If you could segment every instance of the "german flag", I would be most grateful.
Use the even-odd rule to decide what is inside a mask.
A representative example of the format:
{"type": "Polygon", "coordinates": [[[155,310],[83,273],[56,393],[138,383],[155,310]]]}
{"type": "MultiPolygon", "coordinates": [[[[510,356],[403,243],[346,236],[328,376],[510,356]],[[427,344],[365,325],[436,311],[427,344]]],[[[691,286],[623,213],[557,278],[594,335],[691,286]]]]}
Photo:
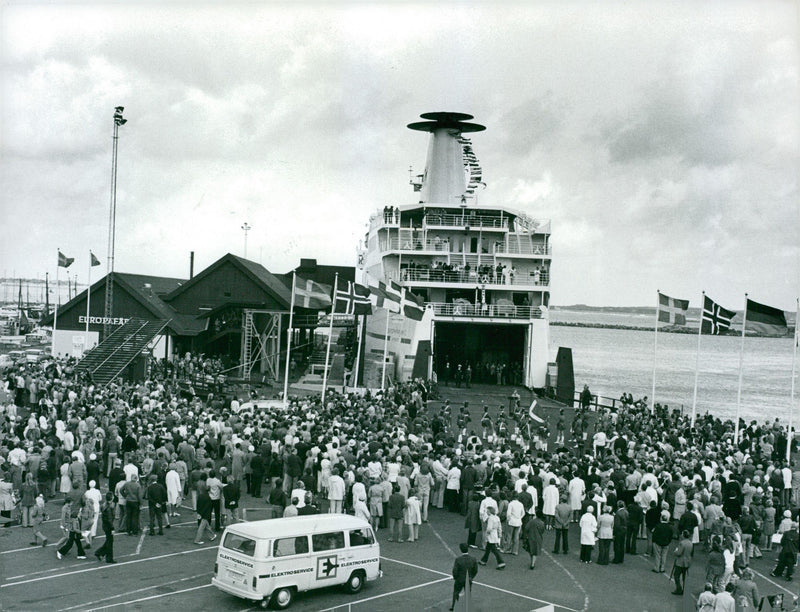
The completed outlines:
{"type": "Polygon", "coordinates": [[[773,336],[778,337],[788,335],[788,326],[784,312],[780,309],[758,303],[747,298],[746,309],[746,330],[755,332],[763,336],[773,336]]]}

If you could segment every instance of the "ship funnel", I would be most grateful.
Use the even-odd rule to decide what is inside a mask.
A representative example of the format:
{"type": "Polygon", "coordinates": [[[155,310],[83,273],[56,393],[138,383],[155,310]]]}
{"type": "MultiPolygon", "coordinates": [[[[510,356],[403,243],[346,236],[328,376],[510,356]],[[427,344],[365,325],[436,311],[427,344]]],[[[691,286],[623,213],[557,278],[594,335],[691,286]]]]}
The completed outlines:
{"type": "Polygon", "coordinates": [[[485,130],[485,126],[466,122],[474,117],[468,114],[452,112],[431,112],[422,114],[423,121],[408,124],[408,129],[431,132],[429,143],[425,170],[420,191],[420,202],[449,206],[459,205],[466,194],[470,193],[470,174],[467,170],[471,162],[476,165],[474,161],[465,159],[465,140],[462,136],[463,133],[477,132],[485,130]]]}

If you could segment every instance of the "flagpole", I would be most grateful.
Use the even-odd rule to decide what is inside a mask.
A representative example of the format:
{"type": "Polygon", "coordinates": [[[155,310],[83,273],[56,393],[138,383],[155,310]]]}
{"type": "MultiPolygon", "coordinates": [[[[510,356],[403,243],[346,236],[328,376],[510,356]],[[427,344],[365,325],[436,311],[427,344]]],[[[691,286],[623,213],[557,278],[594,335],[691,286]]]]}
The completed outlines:
{"type": "MultiPolygon", "coordinates": [[[[52,337],[51,348],[51,355],[56,358],[56,351],[55,344],[57,327],[57,323],[58,311],[60,304],[59,280],[59,276],[60,260],[57,265],[56,276],[56,303],[54,313],[54,320],[52,337]]],[[[58,249],[58,253],[60,254],[60,249],[58,249]]]]}
{"type": "Polygon", "coordinates": [[[654,358],[653,365],[652,386],[651,409],[651,413],[655,413],[655,400],[656,378],[657,350],[658,326],[660,310],[660,290],[657,290],[657,306],[655,318],[654,333],[654,358]]]}
{"type": "Polygon", "coordinates": [[[696,416],[696,406],[698,385],[699,363],[700,347],[705,300],[705,292],[702,290],[701,307],[699,322],[697,345],[695,374],[694,385],[693,399],[691,419],[691,426],[694,427],[696,416]]]}
{"type": "Polygon", "coordinates": [[[745,292],[745,305],[742,327],[740,352],[739,369],[739,374],[737,398],[737,404],[734,435],[734,444],[738,446],[739,436],[739,423],[741,403],[741,395],[743,375],[743,355],[747,317],[747,300],[748,294],[745,292]]]}
{"type": "Polygon", "coordinates": [[[92,253],[90,249],[90,256],[88,272],[87,279],[88,277],[87,296],[86,316],[85,333],[85,338],[83,351],[84,353],[88,350],[89,338],[89,328],[90,306],[91,282],[92,253]]]}
{"type": "Polygon", "coordinates": [[[793,346],[792,371],[790,405],[787,434],[787,452],[786,456],[787,466],[791,459],[791,451],[794,438],[792,434],[792,425],[794,409],[796,362],[798,343],[798,324],[800,321],[800,299],[798,299],[796,307],[795,328],[795,332],[793,346]]]}
{"type": "Polygon", "coordinates": [[[330,316],[328,340],[325,363],[325,368],[323,374],[323,385],[321,399],[324,408],[324,401],[326,392],[330,351],[332,336],[332,332],[334,315],[336,308],[336,298],[338,287],[338,274],[336,272],[333,293],[333,297],[330,316]]]}
{"type": "Polygon", "coordinates": [[[385,336],[385,340],[383,358],[382,378],[381,383],[381,389],[385,389],[386,367],[388,352],[389,326],[391,312],[387,308],[386,315],[385,336]]]}
{"type": "Polygon", "coordinates": [[[354,375],[351,381],[353,389],[358,387],[358,374],[360,366],[361,350],[361,342],[363,317],[366,315],[358,315],[357,318],[356,335],[357,351],[354,368],[354,375]]]}
{"type": "Polygon", "coordinates": [[[296,270],[294,270],[292,278],[292,290],[290,304],[290,311],[289,324],[287,330],[287,347],[285,368],[284,387],[283,393],[284,401],[284,405],[288,407],[288,392],[289,370],[292,332],[293,320],[293,312],[295,304],[296,274],[296,270]]]}

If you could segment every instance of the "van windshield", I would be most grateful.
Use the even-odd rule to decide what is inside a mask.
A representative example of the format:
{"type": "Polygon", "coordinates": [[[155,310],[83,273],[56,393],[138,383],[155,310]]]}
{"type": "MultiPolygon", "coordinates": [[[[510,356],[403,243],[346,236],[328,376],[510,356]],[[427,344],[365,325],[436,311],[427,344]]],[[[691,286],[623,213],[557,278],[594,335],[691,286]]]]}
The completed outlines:
{"type": "Polygon", "coordinates": [[[223,547],[251,557],[254,556],[256,545],[256,541],[246,537],[232,533],[227,533],[223,541],[223,547]]]}

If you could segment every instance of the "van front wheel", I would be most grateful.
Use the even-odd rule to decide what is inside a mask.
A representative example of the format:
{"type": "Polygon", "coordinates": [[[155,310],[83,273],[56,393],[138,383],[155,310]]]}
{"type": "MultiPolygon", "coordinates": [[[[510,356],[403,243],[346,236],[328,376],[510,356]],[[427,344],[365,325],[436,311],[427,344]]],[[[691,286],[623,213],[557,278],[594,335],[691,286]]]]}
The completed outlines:
{"type": "Polygon", "coordinates": [[[353,594],[357,593],[362,589],[364,582],[365,576],[363,571],[358,570],[358,571],[353,572],[345,585],[345,590],[349,593],[353,594]]]}
{"type": "Polygon", "coordinates": [[[294,590],[290,587],[284,587],[276,590],[273,594],[271,599],[274,606],[277,609],[283,610],[289,607],[293,600],[294,594],[294,590]]]}

